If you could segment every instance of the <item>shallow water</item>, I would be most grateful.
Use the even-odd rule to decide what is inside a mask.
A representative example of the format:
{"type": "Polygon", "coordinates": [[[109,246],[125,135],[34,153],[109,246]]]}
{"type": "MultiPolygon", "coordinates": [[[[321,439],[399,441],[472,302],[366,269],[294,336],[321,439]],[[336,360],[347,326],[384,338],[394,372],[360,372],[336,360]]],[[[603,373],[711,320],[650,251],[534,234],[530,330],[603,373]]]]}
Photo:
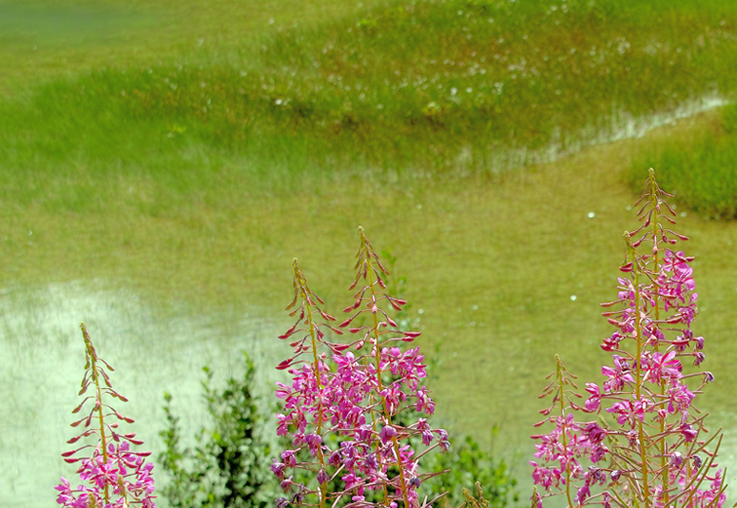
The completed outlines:
{"type": "MultiPolygon", "coordinates": [[[[54,506],[55,492],[52,488],[61,476],[73,476],[74,467],[63,462],[59,454],[69,448],[64,441],[73,435],[71,409],[79,403],[77,389],[83,373],[84,357],[79,321],[85,321],[99,354],[116,368],[111,378],[115,388],[131,400],[120,408],[124,414],[137,420],[135,428],[155,455],[162,449],[158,433],[165,426],[162,406],[164,390],[173,394],[175,411],[181,416],[184,437],[191,436],[204,422],[204,406],[200,398],[201,366],[211,364],[219,380],[242,371],[239,350],[248,350],[257,363],[259,391],[268,394],[278,374],[272,367],[285,352],[275,337],[279,329],[275,323],[253,317],[253,309],[227,316],[190,314],[187,309],[155,311],[144,304],[135,294],[78,284],[54,284],[43,288],[5,290],[0,299],[3,317],[0,323],[0,381],[5,388],[0,409],[0,506],[32,508],[54,506]]],[[[499,437],[497,450],[505,456],[519,479],[522,498],[526,498],[530,485],[526,464],[532,451],[529,425],[518,425],[520,418],[512,407],[499,437]]],[[[723,411],[714,413],[710,419],[712,429],[722,425],[726,430],[719,461],[722,467],[737,463],[737,413],[723,411]]],[[[505,377],[509,386],[497,386],[490,396],[504,398],[524,380],[524,364],[505,377]]],[[[440,420],[462,426],[463,415],[445,414],[439,407],[440,420]]],[[[729,391],[730,387],[717,384],[710,389],[729,391]]]]}
{"type": "Polygon", "coordinates": [[[64,284],[35,289],[6,290],[0,299],[3,317],[0,323],[0,382],[4,388],[0,414],[0,506],[32,508],[55,505],[55,492],[52,488],[62,475],[72,477],[75,468],[61,461],[60,453],[70,448],[64,442],[73,435],[71,410],[81,401],[77,394],[84,367],[84,352],[79,323],[84,321],[100,356],[108,361],[116,370],[112,375],[113,386],[131,401],[118,407],[123,414],[136,420],[135,429],[146,442],[145,448],[158,453],[161,449],[158,432],[164,428],[163,391],[173,394],[175,411],[180,415],[185,436],[191,436],[204,422],[200,385],[204,377],[200,367],[211,365],[216,374],[215,381],[242,371],[241,349],[248,350],[257,364],[261,390],[274,383],[264,377],[273,372],[277,353],[266,344],[276,342],[274,325],[242,315],[237,326],[224,325],[220,316],[158,315],[145,306],[135,295],[121,291],[89,290],[78,284],[64,284]]]}
{"type": "MultiPolygon", "coordinates": [[[[587,147],[629,139],[641,138],[654,129],[727,105],[729,101],[715,92],[684,101],[676,107],[668,111],[655,112],[641,117],[636,117],[626,112],[618,112],[610,117],[606,127],[590,126],[571,136],[563,143],[560,132],[545,148],[530,150],[525,147],[517,148],[505,148],[493,147],[486,161],[488,167],[484,169],[496,174],[527,165],[551,163],[579,152],[587,147]]],[[[456,163],[460,166],[471,164],[470,151],[462,153],[456,163]]]]}

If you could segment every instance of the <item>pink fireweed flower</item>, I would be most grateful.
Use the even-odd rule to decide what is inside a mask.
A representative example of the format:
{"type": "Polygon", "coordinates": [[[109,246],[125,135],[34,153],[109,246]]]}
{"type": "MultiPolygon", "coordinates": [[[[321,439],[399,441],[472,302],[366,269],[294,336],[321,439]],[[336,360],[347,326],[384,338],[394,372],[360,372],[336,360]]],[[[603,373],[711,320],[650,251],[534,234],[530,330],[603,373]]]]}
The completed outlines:
{"type": "Polygon", "coordinates": [[[650,382],[660,385],[674,385],[682,376],[682,367],[680,362],[676,357],[676,351],[670,351],[664,354],[657,352],[647,352],[643,354],[641,359],[642,369],[650,382]]]}
{"type": "Polygon", "coordinates": [[[641,224],[636,230],[626,233],[627,255],[621,269],[628,277],[618,277],[617,300],[601,304],[608,309],[603,314],[616,330],[600,344],[603,351],[614,352],[611,365],[602,366],[603,383],[585,383],[586,400],[583,407],[572,401],[580,397],[573,379],[558,360],[558,367],[542,396],[553,396],[553,405],[540,411],[547,417],[537,427],[547,423],[555,427],[549,433],[531,436],[537,440],[535,456],[541,463],[532,462],[534,483],[546,491],[545,495],[533,494],[533,505],[541,508],[545,497],[563,493],[570,508],[596,503],[609,508],[613,505],[682,508],[721,508],[724,502],[724,485],[715,460],[721,440],[719,433],[708,439],[703,438],[704,419],[693,406],[696,396],[714,376],[709,372],[688,371],[683,359],[698,367],[705,359],[703,337],[694,338],[692,327],[699,310],[691,257],[671,246],[687,238],[669,229],[676,215],[665,199],[670,196],[659,188],[651,171],[640,200],[641,207],[637,214],[641,224]],[[585,421],[594,412],[597,421],[585,421]],[[702,466],[702,456],[708,456],[708,462],[702,466]],[[573,415],[578,414],[585,420],[578,420],[573,415]]]}
{"type": "Polygon", "coordinates": [[[75,457],[85,446],[62,454],[66,463],[80,462],[76,473],[85,484],[73,490],[68,479],[61,477],[61,483],[54,488],[59,492],[56,503],[68,508],[87,508],[91,506],[102,508],[117,508],[137,506],[144,508],[155,508],[154,481],[152,475],[153,464],[144,460],[151,452],[135,451],[130,446],[144,444],[131,433],[121,433],[116,422],[110,422],[111,418],[129,423],[134,421],[122,415],[105,402],[102,396],[116,398],[125,403],[127,399],[113,390],[107,371],[114,370],[102,358],[98,357],[84,323],[82,328],[86,357],[86,370],[82,383],[81,396],[92,386],[93,395],[85,399],[72,413],[78,413],[89,400],[95,401],[89,415],[73,423],[75,427],[81,424],[83,432],[67,442],[72,444],[88,436],[96,436],[98,445],[92,447],[92,455],[88,457],[75,457]]]}
{"type": "Polygon", "coordinates": [[[353,507],[374,505],[366,497],[368,491],[384,493],[382,506],[419,508],[418,488],[429,475],[417,475],[417,452],[405,440],[417,436],[425,447],[447,449],[449,445],[448,434],[441,429],[431,429],[425,417],[405,426],[398,425],[397,415],[417,413],[433,414],[434,404],[423,382],[427,375],[424,358],[418,347],[406,349],[399,345],[414,341],[421,333],[401,330],[387,311],[400,310],[406,302],[386,294],[384,280],[389,274],[360,228],[361,243],[358,255],[357,275],[349,290],[355,290],[353,303],[343,310],[351,316],[336,326],[331,325],[337,320],[322,310],[323,301],[310,288],[296,261],[294,265],[294,299],[287,308],[296,321],[280,338],[290,340],[294,355],[277,366],[292,376],[291,385],[277,383],[277,396],[284,401],[284,412],[277,415],[277,434],[292,436],[292,449],[284,451],[271,467],[275,475],[282,480],[282,487],[291,497],[277,500],[278,506],[308,504],[325,508],[343,498],[353,507]],[[297,485],[287,473],[292,469],[305,469],[317,474],[313,486],[297,485]],[[357,338],[347,343],[338,342],[325,334],[343,335],[345,329],[357,338]],[[328,492],[328,485],[340,484],[338,491],[328,492]],[[326,439],[329,433],[338,439],[326,439]]]}
{"type": "Polygon", "coordinates": [[[599,387],[594,383],[586,383],[586,391],[591,395],[585,402],[585,408],[590,412],[595,412],[599,409],[601,401],[601,391],[599,387]]]}

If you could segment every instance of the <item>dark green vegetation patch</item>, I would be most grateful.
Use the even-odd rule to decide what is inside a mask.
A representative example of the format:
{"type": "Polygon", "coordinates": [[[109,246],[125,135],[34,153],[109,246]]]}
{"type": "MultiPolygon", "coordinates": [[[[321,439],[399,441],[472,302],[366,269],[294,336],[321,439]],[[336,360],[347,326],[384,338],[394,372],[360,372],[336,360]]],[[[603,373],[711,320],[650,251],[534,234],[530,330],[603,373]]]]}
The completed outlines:
{"type": "MultiPolygon", "coordinates": [[[[277,180],[309,170],[324,174],[347,165],[391,169],[400,173],[421,168],[438,172],[489,171],[507,147],[543,148],[552,142],[560,147],[613,129],[620,114],[642,117],[712,93],[731,95],[737,66],[736,10],[712,3],[641,2],[625,9],[616,1],[521,2],[452,0],[392,4],[308,30],[297,28],[275,31],[253,52],[250,47],[215,64],[186,58],[141,68],[99,70],[83,78],[44,85],[26,103],[2,104],[0,167],[6,171],[63,174],[80,183],[98,181],[104,173],[131,174],[152,179],[176,194],[206,187],[213,173],[248,173],[251,181],[277,180]],[[239,170],[222,169],[236,164],[239,170]]],[[[11,178],[11,185],[28,190],[27,178],[11,178]]]]}
{"type": "Polygon", "coordinates": [[[694,138],[684,139],[671,139],[655,145],[644,151],[634,159],[628,178],[633,187],[637,186],[636,181],[646,172],[648,167],[658,168],[659,178],[665,188],[673,189],[679,202],[702,215],[713,218],[737,219],[737,105],[731,105],[723,109],[720,121],[709,130],[698,133],[694,138]]]}

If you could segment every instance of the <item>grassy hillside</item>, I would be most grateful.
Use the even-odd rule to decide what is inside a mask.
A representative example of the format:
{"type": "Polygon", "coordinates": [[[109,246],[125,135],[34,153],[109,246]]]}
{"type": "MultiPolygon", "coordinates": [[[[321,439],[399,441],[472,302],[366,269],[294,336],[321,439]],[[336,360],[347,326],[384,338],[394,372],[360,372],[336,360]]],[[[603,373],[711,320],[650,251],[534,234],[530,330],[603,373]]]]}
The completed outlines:
{"type": "MultiPolygon", "coordinates": [[[[303,185],[305,173],[316,179],[369,171],[390,174],[488,173],[501,170],[506,147],[542,148],[553,142],[563,146],[611,129],[621,115],[640,117],[710,94],[732,95],[737,56],[737,16],[733,8],[707,4],[638,3],[634,8],[612,0],[593,3],[575,0],[555,5],[539,2],[430,0],[420,2],[392,3],[343,15],[341,9],[316,27],[303,22],[299,9],[273,28],[235,35],[241,10],[234,9],[231,23],[225,8],[216,4],[197,30],[218,37],[218,44],[196,48],[160,43],[163,56],[152,62],[152,50],[143,51],[138,64],[125,58],[122,65],[102,66],[66,79],[51,79],[22,99],[0,103],[0,173],[10,185],[5,198],[22,203],[41,201],[73,211],[96,202],[78,199],[76,189],[88,189],[107,205],[131,182],[148,181],[158,189],[153,211],[206,195],[220,202],[221,178],[259,192],[276,185],[303,185]],[[50,184],[39,188],[28,175],[43,175],[50,184]],[[217,18],[226,28],[217,33],[217,18]]],[[[182,42],[192,39],[195,30],[187,24],[180,34],[182,42]]]]}

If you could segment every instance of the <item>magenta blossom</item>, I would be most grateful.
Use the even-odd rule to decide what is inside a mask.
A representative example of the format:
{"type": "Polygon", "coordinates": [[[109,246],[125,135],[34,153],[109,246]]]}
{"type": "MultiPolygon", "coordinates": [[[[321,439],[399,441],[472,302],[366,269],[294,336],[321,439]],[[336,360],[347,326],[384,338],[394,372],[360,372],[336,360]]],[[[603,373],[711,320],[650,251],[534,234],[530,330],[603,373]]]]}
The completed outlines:
{"type": "Polygon", "coordinates": [[[380,506],[419,508],[418,488],[427,475],[419,475],[417,453],[407,442],[408,437],[418,436],[426,450],[436,447],[446,450],[450,444],[445,430],[432,430],[424,417],[406,426],[399,425],[398,415],[402,413],[413,419],[412,413],[433,414],[434,404],[423,382],[427,375],[424,358],[418,347],[407,349],[400,346],[415,340],[420,332],[401,331],[387,310],[399,310],[407,303],[386,293],[384,278],[389,275],[361,228],[361,244],[358,255],[357,275],[350,289],[355,291],[353,303],[343,310],[350,316],[334,327],[336,319],[319,308],[325,303],[310,289],[296,261],[294,265],[294,299],[288,308],[298,320],[280,338],[289,340],[295,354],[277,367],[292,375],[291,386],[281,383],[277,384],[277,396],[284,401],[284,413],[277,415],[277,434],[291,435],[293,449],[282,452],[281,459],[272,463],[272,472],[282,480],[284,490],[292,496],[278,500],[278,506],[309,504],[325,508],[343,498],[353,507],[373,505],[372,498],[381,497],[380,506]],[[317,481],[311,488],[306,485],[297,485],[286,475],[288,469],[308,469],[317,481]],[[327,333],[340,337],[346,330],[359,338],[346,342],[329,341],[327,333]],[[341,487],[336,491],[328,492],[329,479],[339,481],[341,487]],[[296,458],[303,449],[309,451],[309,457],[296,458]],[[337,445],[327,435],[336,436],[337,445]]]}
{"type": "Polygon", "coordinates": [[[704,438],[704,418],[693,406],[696,395],[715,377],[709,372],[688,372],[684,358],[697,367],[705,360],[703,337],[695,337],[691,328],[697,314],[698,295],[691,265],[694,258],[670,247],[687,238],[669,229],[675,213],[665,200],[669,195],[657,186],[652,169],[640,200],[642,205],[637,215],[641,223],[636,230],[625,234],[627,256],[620,270],[628,276],[618,278],[617,299],[601,305],[612,309],[602,313],[616,330],[602,341],[601,350],[612,352],[611,363],[602,367],[603,384],[585,383],[585,391],[588,396],[583,407],[572,401],[580,397],[572,377],[558,360],[558,370],[542,394],[553,396],[553,405],[541,411],[547,418],[537,425],[548,423],[555,426],[550,433],[532,436],[537,440],[535,457],[542,463],[533,463],[533,480],[546,494],[533,494],[533,505],[542,508],[544,497],[564,493],[569,508],[601,503],[605,508],[637,506],[652,508],[721,508],[724,502],[724,485],[715,461],[721,438],[718,434],[704,438]],[[580,421],[573,416],[578,412],[584,420],[580,421]],[[701,456],[710,457],[705,464],[701,456]]]}

